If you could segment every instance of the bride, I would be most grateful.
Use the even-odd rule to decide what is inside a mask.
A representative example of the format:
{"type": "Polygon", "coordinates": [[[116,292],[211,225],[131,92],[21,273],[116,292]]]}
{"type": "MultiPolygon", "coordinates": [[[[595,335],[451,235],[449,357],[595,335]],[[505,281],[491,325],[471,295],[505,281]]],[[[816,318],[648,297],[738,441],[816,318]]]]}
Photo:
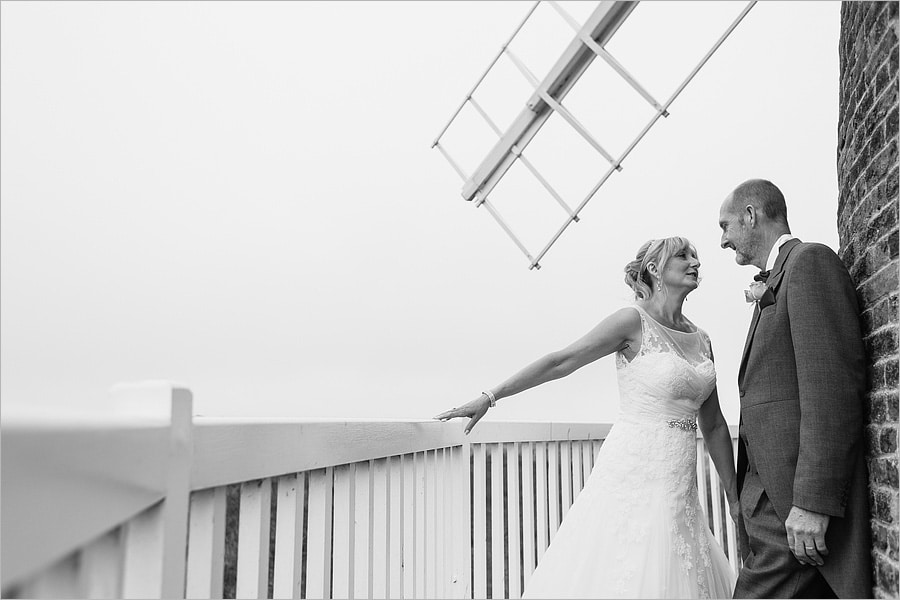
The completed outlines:
{"type": "Polygon", "coordinates": [[[548,354],[467,404],[435,416],[441,420],[468,416],[467,434],[497,401],[567,374],[615,351],[620,397],[620,414],[603,445],[592,472],[527,584],[523,598],[731,598],[734,577],[724,552],[710,532],[699,503],[696,478],[696,430],[699,426],[724,487],[733,517],[739,512],[731,438],[719,406],[712,349],[708,335],[681,313],[685,296],[698,287],[700,264],[693,246],[686,238],[674,237],[646,242],[625,269],[627,284],[635,291],[635,303],[608,316],[583,337],[562,350],[548,354]]]}

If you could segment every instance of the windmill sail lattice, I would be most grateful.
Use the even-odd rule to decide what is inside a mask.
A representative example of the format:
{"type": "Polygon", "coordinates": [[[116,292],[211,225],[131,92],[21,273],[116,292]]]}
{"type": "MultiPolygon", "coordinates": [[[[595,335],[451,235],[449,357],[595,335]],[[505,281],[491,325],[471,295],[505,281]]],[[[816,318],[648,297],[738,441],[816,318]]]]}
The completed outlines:
{"type": "Polygon", "coordinates": [[[456,110],[431,146],[438,149],[464,181],[461,193],[465,200],[475,201],[476,207],[483,205],[528,259],[530,269],[540,268],[540,261],[571,223],[579,221],[579,213],[613,173],[622,169],[622,163],[660,117],[667,117],[669,107],[752,8],[756,1],[750,1],[664,103],[656,99],[604,48],[639,3],[630,1],[602,1],[581,25],[555,1],[546,1],[574,32],[574,37],[545,77],[541,81],[530,71],[524,61],[510,49],[510,45],[542,2],[538,0],[531,8],[456,110]],[[603,61],[653,108],[653,116],[620,154],[612,155],[561,102],[596,58],[603,61]],[[567,202],[525,156],[523,152],[554,112],[567,122],[610,166],[586,195],[574,207],[567,202]],[[533,254],[507,224],[488,197],[516,160],[526,167],[567,215],[557,231],[540,251],[533,254]],[[533,92],[516,118],[506,130],[501,130],[473,95],[503,55],[507,57],[533,88],[533,92]],[[471,106],[484,120],[499,139],[471,175],[467,174],[440,142],[467,104],[471,106]]]}

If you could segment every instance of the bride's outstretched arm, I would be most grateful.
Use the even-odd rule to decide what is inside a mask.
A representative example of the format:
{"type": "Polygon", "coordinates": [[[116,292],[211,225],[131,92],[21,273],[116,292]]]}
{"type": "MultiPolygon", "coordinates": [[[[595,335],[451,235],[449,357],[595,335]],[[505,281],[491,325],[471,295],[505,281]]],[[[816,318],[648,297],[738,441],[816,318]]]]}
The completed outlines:
{"type": "Polygon", "coordinates": [[[731,434],[722,414],[720,407],[717,388],[713,388],[712,392],[699,411],[698,422],[709,452],[725,490],[732,518],[736,521],[739,509],[739,502],[736,484],[736,475],[731,434]]]}
{"type": "MultiPolygon", "coordinates": [[[[498,400],[511,396],[549,381],[565,377],[580,368],[602,357],[627,347],[636,340],[640,340],[641,327],[639,314],[633,309],[624,308],[606,318],[584,336],[563,349],[545,355],[522,369],[499,385],[488,390],[498,400]]],[[[464,432],[469,433],[474,426],[486,413],[490,405],[490,400],[486,394],[482,395],[460,407],[446,411],[433,418],[444,421],[459,417],[469,417],[470,421],[464,432]]]]}

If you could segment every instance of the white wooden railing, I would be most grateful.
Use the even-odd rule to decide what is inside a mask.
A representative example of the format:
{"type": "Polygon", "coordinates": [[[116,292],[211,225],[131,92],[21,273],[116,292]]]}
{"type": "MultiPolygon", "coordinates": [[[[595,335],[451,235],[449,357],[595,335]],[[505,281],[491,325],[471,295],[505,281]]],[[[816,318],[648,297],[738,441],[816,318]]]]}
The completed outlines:
{"type": "MultiPolygon", "coordinates": [[[[2,425],[2,597],[375,598],[517,598],[586,479],[610,425],[575,423],[482,422],[469,436],[463,435],[461,422],[284,420],[192,418],[190,390],[170,383],[118,386],[113,399],[123,414],[87,421],[4,418],[2,425]]],[[[723,491],[699,438],[698,484],[713,531],[738,569],[734,527],[723,502],[723,491]]]]}

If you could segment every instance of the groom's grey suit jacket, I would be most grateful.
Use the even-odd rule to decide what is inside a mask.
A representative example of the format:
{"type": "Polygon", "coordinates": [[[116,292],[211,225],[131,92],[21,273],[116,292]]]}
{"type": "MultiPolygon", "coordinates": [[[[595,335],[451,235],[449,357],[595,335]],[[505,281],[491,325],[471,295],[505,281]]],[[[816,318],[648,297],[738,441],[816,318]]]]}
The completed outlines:
{"type": "MultiPolygon", "coordinates": [[[[738,490],[742,488],[748,460],[752,460],[779,519],[784,523],[792,505],[831,516],[825,540],[830,553],[820,570],[838,597],[862,598],[871,596],[870,533],[866,467],[864,459],[864,398],[866,390],[866,362],[855,287],[845,266],[828,246],[791,239],[783,245],[767,281],[768,292],[758,303],[748,332],[738,376],[741,411],[741,434],[738,443],[738,490]]],[[[743,523],[739,523],[741,539],[747,540],[743,523]]]]}

